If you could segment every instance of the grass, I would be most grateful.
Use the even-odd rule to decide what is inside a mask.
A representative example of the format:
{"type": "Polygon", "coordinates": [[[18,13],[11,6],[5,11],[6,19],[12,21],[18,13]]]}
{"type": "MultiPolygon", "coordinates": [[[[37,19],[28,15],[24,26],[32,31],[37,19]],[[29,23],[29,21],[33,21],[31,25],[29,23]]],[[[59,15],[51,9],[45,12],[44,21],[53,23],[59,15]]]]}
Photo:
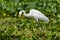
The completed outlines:
{"type": "Polygon", "coordinates": [[[60,24],[60,23],[55,21],[57,20],[53,18],[51,18],[49,23],[46,23],[39,21],[41,24],[41,25],[39,24],[32,18],[29,19],[29,18],[22,17],[18,18],[14,18],[8,17],[10,18],[0,18],[0,40],[60,40],[60,26],[59,28],[60,24]],[[42,25],[42,27],[40,26],[42,25]]]}

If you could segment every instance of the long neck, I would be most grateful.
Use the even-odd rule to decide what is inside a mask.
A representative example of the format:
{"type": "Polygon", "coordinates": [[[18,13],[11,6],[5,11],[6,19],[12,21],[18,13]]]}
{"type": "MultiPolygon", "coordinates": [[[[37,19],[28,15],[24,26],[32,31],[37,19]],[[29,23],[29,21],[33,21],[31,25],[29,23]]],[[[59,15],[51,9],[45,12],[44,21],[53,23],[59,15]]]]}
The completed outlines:
{"type": "Polygon", "coordinates": [[[31,14],[29,14],[31,13],[27,14],[25,12],[24,10],[24,16],[29,17],[31,17],[31,14]]]}

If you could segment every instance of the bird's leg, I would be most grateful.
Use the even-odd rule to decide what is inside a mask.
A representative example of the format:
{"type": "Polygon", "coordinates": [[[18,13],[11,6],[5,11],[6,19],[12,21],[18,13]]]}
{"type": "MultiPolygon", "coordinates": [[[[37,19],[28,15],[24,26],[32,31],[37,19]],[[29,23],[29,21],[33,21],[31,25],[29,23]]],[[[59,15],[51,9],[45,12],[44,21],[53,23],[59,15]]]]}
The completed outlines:
{"type": "MultiPolygon", "coordinates": [[[[37,21],[39,26],[42,28],[42,24],[41,23],[37,21]]],[[[39,20],[39,19],[38,18],[38,20],[39,20]]]]}
{"type": "Polygon", "coordinates": [[[42,25],[39,21],[38,23],[40,27],[41,26],[42,29],[42,25]]]}
{"type": "Polygon", "coordinates": [[[38,23],[38,26],[41,26],[42,29],[42,26],[40,22],[38,22],[38,18],[35,18],[38,23]]]}
{"type": "Polygon", "coordinates": [[[39,27],[40,25],[42,29],[42,25],[39,21],[38,23],[38,18],[35,18],[36,22],[37,21],[39,27]]]}
{"type": "Polygon", "coordinates": [[[36,18],[35,19],[38,23],[38,18],[36,18]]]}

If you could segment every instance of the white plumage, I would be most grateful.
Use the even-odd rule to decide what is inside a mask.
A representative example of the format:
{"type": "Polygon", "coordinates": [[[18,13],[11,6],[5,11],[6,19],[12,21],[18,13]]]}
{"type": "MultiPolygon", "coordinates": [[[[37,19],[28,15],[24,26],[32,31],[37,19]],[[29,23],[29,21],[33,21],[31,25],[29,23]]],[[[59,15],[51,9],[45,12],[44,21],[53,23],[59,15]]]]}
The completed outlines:
{"type": "Polygon", "coordinates": [[[26,14],[24,10],[20,11],[19,14],[20,16],[22,14],[27,17],[34,17],[34,20],[35,18],[38,23],[38,20],[42,20],[48,23],[49,21],[48,17],[47,17],[41,12],[37,10],[33,9],[29,11],[31,12],[30,13],[26,14]]]}

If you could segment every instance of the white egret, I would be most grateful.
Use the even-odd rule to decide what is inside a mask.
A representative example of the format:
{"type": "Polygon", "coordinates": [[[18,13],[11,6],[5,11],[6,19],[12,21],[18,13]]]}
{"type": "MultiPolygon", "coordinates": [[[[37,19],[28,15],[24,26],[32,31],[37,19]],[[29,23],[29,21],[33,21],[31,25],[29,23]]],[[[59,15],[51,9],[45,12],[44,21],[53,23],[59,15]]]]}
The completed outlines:
{"type": "Polygon", "coordinates": [[[41,12],[37,10],[33,9],[29,11],[31,12],[28,14],[26,14],[24,10],[20,11],[19,14],[20,16],[22,14],[27,17],[34,17],[32,18],[36,19],[37,23],[39,21],[37,20],[42,20],[48,23],[49,21],[48,17],[47,17],[41,12]]]}

